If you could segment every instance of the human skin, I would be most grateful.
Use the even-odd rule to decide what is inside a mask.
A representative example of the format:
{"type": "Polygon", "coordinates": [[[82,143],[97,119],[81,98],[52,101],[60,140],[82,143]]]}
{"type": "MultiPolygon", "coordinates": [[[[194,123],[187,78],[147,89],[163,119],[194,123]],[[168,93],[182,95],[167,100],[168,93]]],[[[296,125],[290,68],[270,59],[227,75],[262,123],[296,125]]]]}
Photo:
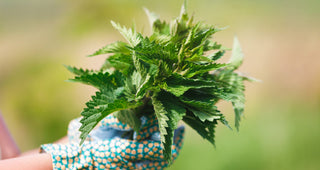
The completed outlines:
{"type": "Polygon", "coordinates": [[[24,156],[13,158],[2,160],[0,162],[0,169],[3,170],[19,170],[23,169],[42,170],[52,170],[52,162],[51,155],[49,154],[44,153],[42,154],[33,154],[26,156],[24,156]]]}
{"type": "MultiPolygon", "coordinates": [[[[52,159],[50,154],[46,153],[39,153],[40,148],[25,152],[21,154],[14,158],[4,159],[6,160],[0,160],[0,169],[3,170],[22,170],[22,166],[25,169],[40,170],[51,170],[53,169],[52,164],[52,159]]],[[[59,140],[53,143],[65,143],[69,140],[68,139],[67,137],[64,137],[59,140]]]]}
{"type": "MultiPolygon", "coordinates": [[[[0,169],[3,170],[19,170],[23,169],[44,170],[51,170],[52,168],[52,162],[51,155],[46,153],[43,153],[39,154],[39,149],[32,150],[22,154],[21,153],[19,149],[9,131],[0,112],[0,144],[1,152],[0,169]]],[[[59,141],[60,142],[64,142],[66,138],[62,138],[64,139],[59,141]]]]}
{"type": "Polygon", "coordinates": [[[1,155],[1,159],[6,159],[16,157],[19,155],[20,155],[20,151],[14,140],[9,131],[6,125],[2,116],[1,111],[0,113],[0,141],[1,155]]]}

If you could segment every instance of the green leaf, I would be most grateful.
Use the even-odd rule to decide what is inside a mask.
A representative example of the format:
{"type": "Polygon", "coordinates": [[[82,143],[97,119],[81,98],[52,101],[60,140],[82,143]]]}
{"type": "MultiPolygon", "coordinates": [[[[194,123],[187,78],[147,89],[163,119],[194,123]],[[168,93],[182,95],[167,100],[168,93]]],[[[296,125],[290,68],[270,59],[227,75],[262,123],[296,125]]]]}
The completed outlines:
{"type": "Polygon", "coordinates": [[[187,61],[200,64],[203,63],[207,63],[212,62],[214,61],[210,58],[196,54],[197,55],[193,55],[192,57],[186,59],[186,61],[187,61]]]}
{"type": "Polygon", "coordinates": [[[90,57],[103,54],[116,53],[121,53],[125,55],[129,55],[131,51],[130,50],[128,47],[128,44],[120,41],[117,41],[117,42],[109,44],[102,48],[97,51],[91,55],[88,56],[90,57]]]}
{"type": "MultiPolygon", "coordinates": [[[[153,33],[155,34],[151,35],[150,40],[158,44],[165,45],[169,44],[171,39],[171,36],[163,34],[153,33]]],[[[162,30],[158,30],[160,31],[163,31],[162,28],[158,28],[162,30]]]]}
{"type": "Polygon", "coordinates": [[[155,93],[152,97],[152,102],[155,112],[156,118],[157,116],[159,126],[161,141],[164,147],[164,156],[166,160],[170,162],[172,153],[171,152],[171,146],[173,142],[173,135],[174,131],[177,127],[178,123],[183,117],[184,116],[186,111],[182,105],[181,105],[176,97],[169,93],[162,91],[158,92],[160,93],[155,93]]]}
{"type": "Polygon", "coordinates": [[[133,110],[121,110],[119,111],[114,113],[113,115],[119,119],[122,123],[127,124],[131,127],[137,132],[139,131],[141,126],[141,122],[140,120],[135,114],[133,110]]]}
{"type": "Polygon", "coordinates": [[[239,129],[239,125],[241,118],[242,114],[243,115],[245,99],[244,94],[244,89],[243,78],[230,70],[225,70],[222,70],[221,71],[216,73],[216,79],[222,83],[223,87],[221,87],[223,91],[223,92],[219,94],[219,97],[227,101],[233,102],[232,103],[235,114],[235,126],[238,131],[239,129]]]}
{"type": "Polygon", "coordinates": [[[135,100],[143,98],[146,92],[147,85],[148,81],[149,83],[150,77],[148,74],[143,77],[139,72],[135,71],[134,71],[132,75],[127,79],[125,88],[125,92],[129,100],[135,100]]]}
{"type": "Polygon", "coordinates": [[[82,76],[80,75],[86,75],[94,73],[94,71],[92,70],[85,69],[87,70],[85,70],[81,68],[77,69],[79,68],[68,66],[69,65],[64,65],[70,72],[76,75],[82,76]]]}
{"type": "Polygon", "coordinates": [[[239,39],[238,41],[237,37],[234,37],[234,42],[233,46],[232,55],[229,62],[230,63],[230,67],[234,70],[238,68],[242,63],[244,56],[244,55],[240,46],[239,39]]]}
{"type": "Polygon", "coordinates": [[[84,142],[87,136],[96,125],[105,117],[114,112],[118,111],[132,108],[140,106],[140,103],[130,102],[120,96],[121,92],[117,90],[112,90],[114,91],[103,91],[97,92],[95,96],[92,96],[92,100],[86,103],[87,107],[81,112],[82,118],[80,121],[82,124],[79,130],[81,133],[80,137],[81,141],[81,145],[84,142]]]}
{"type": "Polygon", "coordinates": [[[83,74],[79,76],[77,76],[73,79],[68,80],[71,82],[80,82],[86,84],[91,85],[99,89],[106,88],[114,88],[122,86],[124,82],[123,81],[123,76],[120,72],[116,71],[112,74],[108,73],[109,72],[102,73],[102,72],[87,74],[83,74]]]}
{"type": "Polygon", "coordinates": [[[262,82],[262,81],[253,77],[248,76],[244,74],[238,73],[239,77],[240,75],[244,81],[255,82],[262,82]]]}
{"type": "Polygon", "coordinates": [[[176,49],[174,44],[167,44],[165,45],[156,43],[155,41],[151,41],[149,38],[145,38],[141,40],[141,41],[138,45],[134,47],[135,54],[134,55],[145,62],[151,64],[157,65],[160,61],[160,60],[164,61],[169,64],[173,64],[178,61],[177,60],[176,53],[176,49]]]}
{"type": "Polygon", "coordinates": [[[113,21],[111,21],[112,26],[120,32],[124,38],[128,41],[131,46],[132,47],[136,46],[140,41],[142,36],[139,34],[133,29],[128,29],[125,27],[121,27],[121,25],[116,23],[113,21]]]}
{"type": "Polygon", "coordinates": [[[199,135],[200,135],[205,139],[209,141],[209,142],[215,146],[215,128],[217,124],[217,122],[216,120],[212,121],[206,121],[204,122],[199,119],[200,118],[194,117],[196,116],[192,114],[187,112],[187,114],[183,119],[183,121],[187,124],[192,128],[197,131],[199,135]]]}
{"type": "Polygon", "coordinates": [[[127,96],[129,100],[138,100],[143,98],[146,94],[149,89],[154,87],[152,85],[154,80],[155,74],[156,74],[158,69],[155,65],[146,63],[137,58],[138,57],[133,56],[133,62],[136,70],[128,77],[126,83],[125,87],[127,96]]]}
{"type": "Polygon", "coordinates": [[[197,89],[205,87],[214,87],[215,85],[215,83],[211,81],[206,81],[202,80],[185,78],[177,74],[173,74],[173,75],[167,78],[166,81],[167,87],[164,89],[170,92],[176,96],[180,96],[184,94],[187,90],[192,89],[197,89]]]}
{"type": "Polygon", "coordinates": [[[232,130],[232,129],[228,122],[222,114],[219,120],[220,122],[226,126],[231,130],[232,130]]]}
{"type": "Polygon", "coordinates": [[[113,68],[120,71],[126,76],[127,76],[131,73],[132,73],[133,68],[133,64],[132,57],[129,55],[124,55],[120,53],[117,53],[117,54],[110,56],[106,61],[102,67],[102,71],[104,69],[108,69],[113,68]]]}
{"type": "Polygon", "coordinates": [[[184,18],[187,14],[187,0],[184,0],[182,7],[181,5],[180,16],[180,20],[183,20],[184,18]]]}
{"type": "Polygon", "coordinates": [[[238,100],[234,102],[232,102],[232,104],[234,109],[235,115],[235,126],[238,131],[239,131],[241,116],[243,116],[244,106],[244,102],[238,100]]]}
{"type": "Polygon", "coordinates": [[[155,13],[151,12],[146,8],[144,8],[144,10],[148,18],[149,22],[151,28],[153,28],[154,24],[158,19],[159,21],[159,15],[158,15],[155,13]]]}
{"type": "Polygon", "coordinates": [[[221,117],[220,111],[218,111],[216,105],[215,107],[214,102],[203,102],[195,100],[191,100],[186,98],[181,98],[181,101],[185,104],[188,109],[189,110],[203,122],[207,120],[210,121],[212,121],[216,119],[220,119],[221,117]]]}
{"type": "MultiPolygon", "coordinates": [[[[222,118],[219,116],[221,115],[216,113],[220,113],[216,110],[212,112],[206,111],[208,110],[195,109],[191,107],[188,107],[189,110],[202,121],[206,121],[206,120],[210,121],[214,121],[214,120],[222,118]]],[[[213,107],[212,110],[216,108],[217,107],[213,107]]]]}
{"type": "MultiPolygon", "coordinates": [[[[199,30],[195,30],[192,37],[191,38],[189,43],[188,41],[187,47],[190,49],[198,48],[203,46],[210,37],[211,36],[218,31],[214,28],[213,27],[211,28],[198,29],[197,27],[196,25],[194,28],[199,30]]],[[[200,27],[200,22],[199,24],[198,22],[199,26],[198,27],[200,27]]]]}
{"type": "Polygon", "coordinates": [[[218,51],[211,54],[206,57],[210,59],[213,60],[217,60],[221,58],[225,53],[225,50],[220,50],[222,51],[218,51]]]}
{"type": "MultiPolygon", "coordinates": [[[[180,99],[188,109],[191,112],[203,122],[207,120],[212,121],[216,119],[221,119],[222,115],[215,105],[217,102],[217,100],[213,94],[208,93],[202,89],[192,89],[187,91],[184,95],[180,97],[180,99]]],[[[206,89],[208,88],[203,88],[206,89]]]]}
{"type": "Polygon", "coordinates": [[[226,64],[213,63],[204,65],[189,63],[188,66],[190,66],[186,70],[182,72],[182,75],[186,77],[191,78],[195,76],[200,74],[207,73],[210,71],[214,71],[218,69],[222,68],[226,66],[226,64]]]}
{"type": "Polygon", "coordinates": [[[208,40],[205,41],[203,45],[203,49],[204,51],[219,50],[222,48],[222,45],[217,43],[218,42],[214,42],[208,39],[208,40]]]}

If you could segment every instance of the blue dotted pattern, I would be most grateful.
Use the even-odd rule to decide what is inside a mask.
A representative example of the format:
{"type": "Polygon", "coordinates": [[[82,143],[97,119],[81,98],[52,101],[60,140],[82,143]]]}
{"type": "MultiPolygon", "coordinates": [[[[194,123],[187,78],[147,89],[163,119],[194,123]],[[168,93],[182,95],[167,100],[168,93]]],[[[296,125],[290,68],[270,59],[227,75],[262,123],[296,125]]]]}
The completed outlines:
{"type": "MultiPolygon", "coordinates": [[[[163,169],[168,166],[168,162],[164,161],[163,148],[160,141],[160,135],[156,118],[151,116],[141,118],[142,122],[141,130],[138,133],[134,132],[133,136],[133,140],[125,139],[128,137],[123,137],[125,133],[133,129],[129,126],[118,121],[113,115],[109,115],[100,122],[97,127],[89,135],[87,139],[82,146],[79,146],[79,140],[80,133],[78,130],[81,125],[79,122],[80,118],[71,121],[68,128],[68,132],[69,144],[46,144],[41,146],[42,150],[52,155],[53,165],[53,169],[61,170],[66,169],[146,169],[163,169]]],[[[184,134],[184,127],[182,126],[175,130],[174,139],[174,143],[172,146],[173,161],[176,159],[182,146],[184,134]]]]}

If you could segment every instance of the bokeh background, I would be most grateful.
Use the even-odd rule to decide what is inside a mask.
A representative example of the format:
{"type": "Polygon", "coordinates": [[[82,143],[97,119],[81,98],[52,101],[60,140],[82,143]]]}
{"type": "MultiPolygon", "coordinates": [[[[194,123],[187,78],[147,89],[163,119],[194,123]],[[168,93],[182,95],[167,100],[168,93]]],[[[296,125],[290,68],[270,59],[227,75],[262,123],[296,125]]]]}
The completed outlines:
{"type": "MultiPolygon", "coordinates": [[[[246,57],[240,71],[261,80],[259,83],[247,83],[246,97],[247,97],[245,116],[239,133],[221,125],[217,128],[216,139],[216,149],[190,129],[187,129],[184,147],[175,163],[168,169],[172,170],[215,169],[220,170],[241,169],[268,170],[272,169],[311,170],[320,168],[320,114],[320,78],[320,0],[188,0],[188,11],[195,14],[195,18],[220,27],[228,26],[227,30],[217,33],[215,39],[231,48],[234,35],[238,36],[246,57]]],[[[182,0],[173,1],[169,0],[97,0],[93,1],[83,0],[0,0],[0,110],[22,151],[33,149],[44,143],[52,142],[65,135],[68,122],[79,115],[85,103],[96,90],[86,85],[70,83],[63,81],[73,76],[63,67],[63,64],[89,68],[99,68],[106,56],[90,58],[86,57],[102,46],[119,39],[123,40],[119,33],[111,27],[110,19],[130,27],[134,21],[139,31],[150,34],[149,24],[142,8],[146,6],[149,10],[159,13],[162,19],[169,20],[179,15],[182,0]]],[[[220,108],[230,121],[234,119],[231,104],[221,102],[220,108]]],[[[230,56],[229,52],[223,60],[227,61],[230,56]]]]}

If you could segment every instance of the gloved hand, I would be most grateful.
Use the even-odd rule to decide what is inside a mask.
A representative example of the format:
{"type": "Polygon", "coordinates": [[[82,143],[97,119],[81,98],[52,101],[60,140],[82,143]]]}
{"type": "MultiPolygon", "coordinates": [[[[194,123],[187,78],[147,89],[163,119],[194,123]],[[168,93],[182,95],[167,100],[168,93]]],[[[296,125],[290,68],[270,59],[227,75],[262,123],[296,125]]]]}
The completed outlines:
{"type": "MultiPolygon", "coordinates": [[[[168,166],[168,162],[164,161],[163,150],[160,140],[160,134],[158,128],[157,120],[153,117],[141,117],[142,124],[141,129],[138,133],[134,132],[133,136],[133,140],[129,140],[132,129],[126,124],[121,123],[113,115],[109,115],[101,121],[97,127],[90,133],[87,139],[81,147],[79,145],[79,137],[80,133],[78,130],[80,126],[79,119],[74,120],[69,124],[68,133],[70,143],[66,145],[58,144],[52,144],[42,145],[43,150],[52,155],[54,169],[117,169],[162,169],[168,166]]],[[[184,127],[182,126],[175,130],[174,139],[172,149],[173,161],[178,155],[183,141],[184,127]]]]}

